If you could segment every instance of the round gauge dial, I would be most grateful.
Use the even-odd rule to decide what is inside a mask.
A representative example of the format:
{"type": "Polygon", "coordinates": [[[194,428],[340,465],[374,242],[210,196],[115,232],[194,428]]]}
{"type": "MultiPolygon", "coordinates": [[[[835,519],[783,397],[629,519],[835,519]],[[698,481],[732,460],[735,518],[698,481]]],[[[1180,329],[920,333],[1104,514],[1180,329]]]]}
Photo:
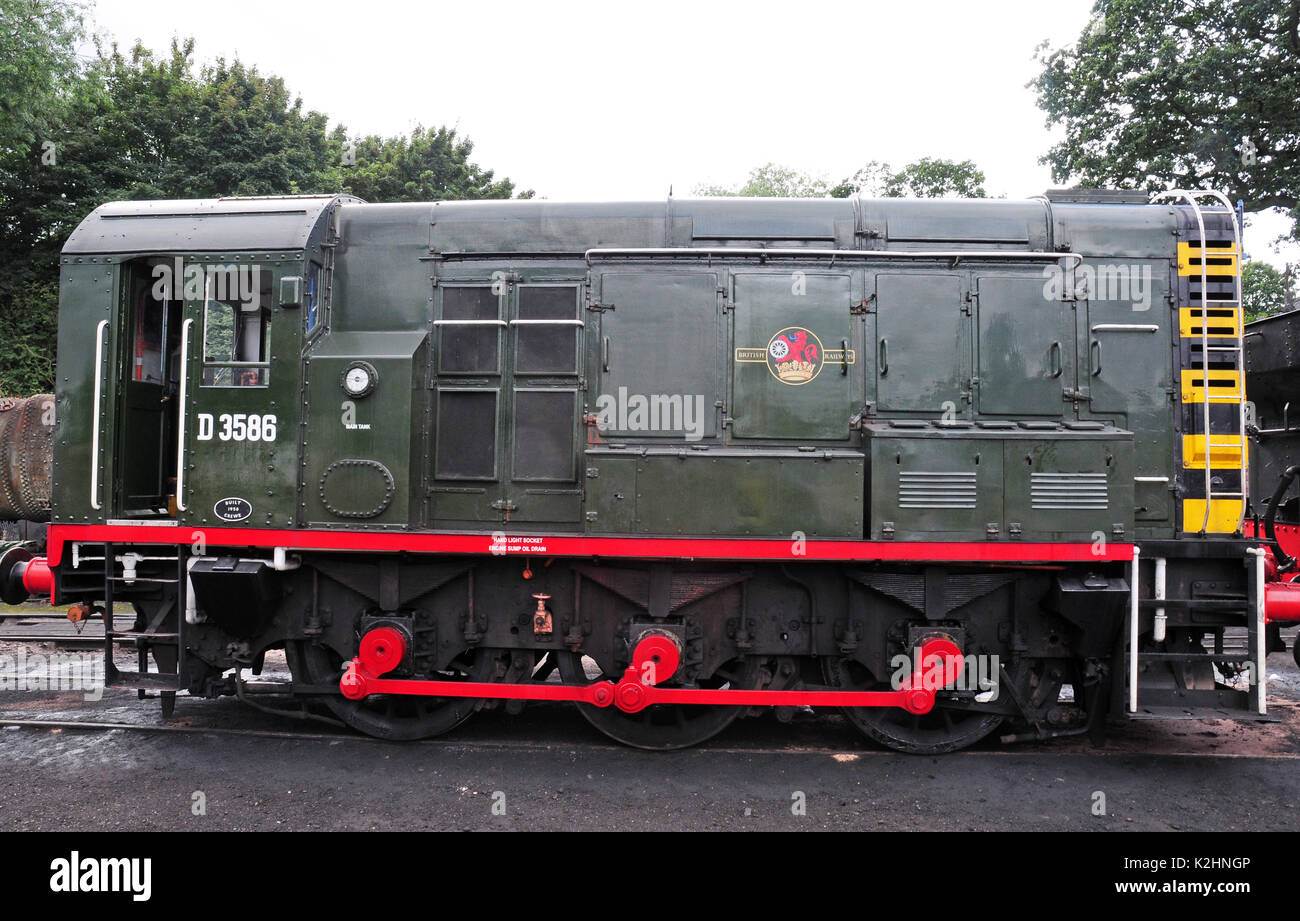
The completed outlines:
{"type": "Polygon", "coordinates": [[[359,398],[367,395],[373,391],[377,383],[378,374],[375,368],[367,362],[354,362],[348,366],[343,375],[342,384],[343,389],[349,396],[359,398]]]}

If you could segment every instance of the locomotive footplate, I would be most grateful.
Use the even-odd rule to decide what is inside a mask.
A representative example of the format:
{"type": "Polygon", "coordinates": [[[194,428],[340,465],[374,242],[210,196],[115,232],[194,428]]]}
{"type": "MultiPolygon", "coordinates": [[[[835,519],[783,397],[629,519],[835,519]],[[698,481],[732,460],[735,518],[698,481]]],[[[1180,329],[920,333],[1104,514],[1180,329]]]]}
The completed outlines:
{"type": "Polygon", "coordinates": [[[903,679],[896,691],[737,690],[663,687],[679,666],[679,649],[666,635],[647,635],[634,648],[631,664],[618,682],[600,681],[586,685],[493,683],[380,678],[398,666],[407,654],[407,641],[399,630],[382,626],[367,633],[340,681],[341,693],[350,700],[377,694],[579,702],[601,707],[614,706],[629,714],[657,704],[900,708],[918,716],[932,711],[937,691],[953,683],[961,672],[964,657],[953,641],[937,637],[923,642],[914,671],[903,679]]]}

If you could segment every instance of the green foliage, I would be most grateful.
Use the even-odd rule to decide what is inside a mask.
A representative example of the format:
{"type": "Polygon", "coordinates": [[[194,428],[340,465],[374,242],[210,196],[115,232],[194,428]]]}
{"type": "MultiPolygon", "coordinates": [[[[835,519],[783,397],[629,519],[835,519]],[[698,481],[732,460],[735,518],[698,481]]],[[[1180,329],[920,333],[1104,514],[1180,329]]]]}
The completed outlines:
{"type": "Polygon", "coordinates": [[[960,162],[934,158],[922,158],[890,176],[885,195],[889,197],[940,198],[950,197],[981,198],[987,197],[984,187],[985,175],[970,159],[960,162]]]}
{"type": "Polygon", "coordinates": [[[48,390],[53,386],[59,252],[68,235],[93,208],[112,200],[330,193],[347,189],[371,201],[510,197],[515,185],[469,162],[473,144],[447,128],[418,129],[409,137],[356,141],[354,164],[344,165],[349,143],[345,127],[329,128],[327,115],[305,109],[280,78],[223,58],[199,67],[194,60],[194,40],[173,41],[168,54],[157,55],[137,43],[125,54],[114,44],[75,70],[74,48],[80,34],[79,8],[70,0],[0,0],[0,233],[0,393],[17,395],[48,390]]]}
{"type": "Polygon", "coordinates": [[[832,190],[833,197],[847,197],[855,192],[863,197],[916,198],[944,198],[948,197],[979,198],[988,197],[984,187],[985,175],[971,160],[959,161],[926,157],[908,164],[898,171],[893,171],[887,162],[872,161],[832,190]]]}
{"type": "Polygon", "coordinates": [[[25,289],[20,298],[9,297],[0,299],[0,395],[27,395],[52,391],[54,376],[54,345],[57,329],[57,283],[48,281],[25,289]]]}
{"type": "Polygon", "coordinates": [[[1300,299],[1295,271],[1289,266],[1284,273],[1266,263],[1255,260],[1245,264],[1242,274],[1243,304],[1247,322],[1297,308],[1300,299]]]}
{"type": "MultiPolygon", "coordinates": [[[[429,129],[419,126],[409,136],[384,139],[374,136],[352,141],[344,141],[341,148],[342,180],[347,191],[367,201],[426,201],[438,199],[479,199],[510,198],[515,186],[509,179],[493,180],[493,170],[485,170],[468,161],[474,145],[470,140],[458,138],[455,130],[444,127],[429,129]]],[[[532,197],[532,191],[524,193],[520,197],[532,197]]]]}
{"type": "Polygon", "coordinates": [[[801,173],[791,168],[771,163],[752,169],[746,182],[738,187],[703,186],[696,189],[696,194],[706,196],[806,198],[828,197],[832,189],[827,181],[801,173]]]}
{"type": "Polygon", "coordinates": [[[856,193],[865,197],[918,197],[927,198],[950,197],[986,197],[984,173],[970,160],[959,162],[935,158],[922,158],[896,172],[886,163],[871,161],[853,175],[833,185],[824,180],[772,163],[753,169],[747,181],[739,187],[702,186],[695,190],[698,195],[713,196],[812,198],[825,197],[846,198],[856,193]]]}
{"type": "Polygon", "coordinates": [[[44,129],[46,113],[57,99],[62,82],[70,78],[75,72],[75,44],[82,34],[82,5],[68,0],[0,0],[0,152],[6,152],[29,144],[38,139],[44,129]]]}
{"type": "Polygon", "coordinates": [[[1222,189],[1253,211],[1276,207],[1291,210],[1294,236],[1300,236],[1300,0],[1097,0],[1091,24],[1073,45],[1055,51],[1040,46],[1041,75],[1031,83],[1050,124],[1063,125],[1066,136],[1045,157],[1057,182],[1154,191],[1173,187],[1222,189]]]}

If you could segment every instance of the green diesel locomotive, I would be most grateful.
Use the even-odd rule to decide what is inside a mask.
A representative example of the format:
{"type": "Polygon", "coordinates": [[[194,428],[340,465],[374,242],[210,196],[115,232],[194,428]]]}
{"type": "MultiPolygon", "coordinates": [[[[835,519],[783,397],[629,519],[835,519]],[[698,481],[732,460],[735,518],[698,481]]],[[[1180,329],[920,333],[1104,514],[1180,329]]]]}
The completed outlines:
{"type": "Polygon", "coordinates": [[[1153,203],[1127,195],[1073,190],[1030,200],[713,200],[594,204],[521,201],[368,204],[346,196],[131,202],[101,206],[69,238],[62,257],[52,507],[46,559],[12,552],[0,565],[7,595],[41,592],[103,612],[108,639],[135,639],[142,670],[108,669],[110,683],[174,696],[240,694],[252,703],[323,715],[379,737],[409,739],[447,731],[480,708],[568,700],[609,737],[652,750],[700,743],[745,713],[835,706],[879,743],[910,752],[953,751],[1010,724],[1009,738],[1101,732],[1107,718],[1268,717],[1263,662],[1295,606],[1264,542],[1248,537],[1239,224],[1221,196],[1178,192],[1153,203]],[[293,682],[247,681],[277,648],[285,649],[293,682]],[[138,614],[129,625],[113,606],[127,601],[138,614]]]}

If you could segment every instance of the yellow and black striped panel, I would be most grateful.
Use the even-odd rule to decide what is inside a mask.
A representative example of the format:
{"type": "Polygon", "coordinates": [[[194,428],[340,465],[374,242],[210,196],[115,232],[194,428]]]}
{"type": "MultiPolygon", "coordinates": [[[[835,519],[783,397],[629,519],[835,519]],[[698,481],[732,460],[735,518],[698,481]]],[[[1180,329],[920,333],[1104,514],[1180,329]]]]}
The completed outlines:
{"type": "MultiPolygon", "coordinates": [[[[1238,307],[1226,307],[1210,305],[1206,310],[1205,333],[1208,338],[1223,337],[1239,338],[1244,333],[1242,309],[1238,307]]],[[[1200,338],[1202,334],[1202,325],[1201,307],[1179,307],[1180,335],[1185,338],[1193,337],[1200,338]]]]}
{"type": "Polygon", "coordinates": [[[1182,499],[1184,527],[1185,532],[1199,533],[1201,524],[1205,521],[1205,533],[1214,533],[1231,534],[1238,530],[1243,515],[1244,499],[1212,499],[1208,522],[1205,517],[1205,499],[1182,499]]]}
{"type": "MultiPolygon", "coordinates": [[[[1226,403],[1239,404],[1244,397],[1242,372],[1237,369],[1211,368],[1208,373],[1208,400],[1212,403],[1226,403]]],[[[1182,400],[1186,403],[1203,403],[1206,399],[1206,372],[1199,368],[1184,368],[1181,373],[1181,384],[1182,400]]]]}
{"type": "Polygon", "coordinates": [[[1234,276],[1238,273],[1239,253],[1230,241],[1224,241],[1218,246],[1213,239],[1203,258],[1203,248],[1193,241],[1183,241],[1178,243],[1178,268],[1180,276],[1200,276],[1202,272],[1201,261],[1205,259],[1205,271],[1208,276],[1234,276]]]}
{"type": "MultiPolygon", "coordinates": [[[[1212,435],[1209,440],[1209,460],[1211,469],[1240,469],[1243,465],[1243,438],[1239,435],[1212,435]]],[[[1185,469],[1204,469],[1206,465],[1207,438],[1202,434],[1186,435],[1182,437],[1183,460],[1185,469]]]]}
{"type": "MultiPolygon", "coordinates": [[[[1231,238],[1215,240],[1212,233],[1209,246],[1203,249],[1197,240],[1178,242],[1178,300],[1182,471],[1180,477],[1183,530],[1189,532],[1233,533],[1238,529],[1245,506],[1244,489],[1248,457],[1241,425],[1241,406],[1245,399],[1242,345],[1243,319],[1235,277],[1239,267],[1239,254],[1231,238]],[[1201,262],[1204,253],[1207,285],[1202,293],[1201,262]],[[1210,481],[1208,498],[1206,484],[1207,469],[1210,481]]],[[[1230,235],[1230,226],[1219,229],[1230,235]]]]}

